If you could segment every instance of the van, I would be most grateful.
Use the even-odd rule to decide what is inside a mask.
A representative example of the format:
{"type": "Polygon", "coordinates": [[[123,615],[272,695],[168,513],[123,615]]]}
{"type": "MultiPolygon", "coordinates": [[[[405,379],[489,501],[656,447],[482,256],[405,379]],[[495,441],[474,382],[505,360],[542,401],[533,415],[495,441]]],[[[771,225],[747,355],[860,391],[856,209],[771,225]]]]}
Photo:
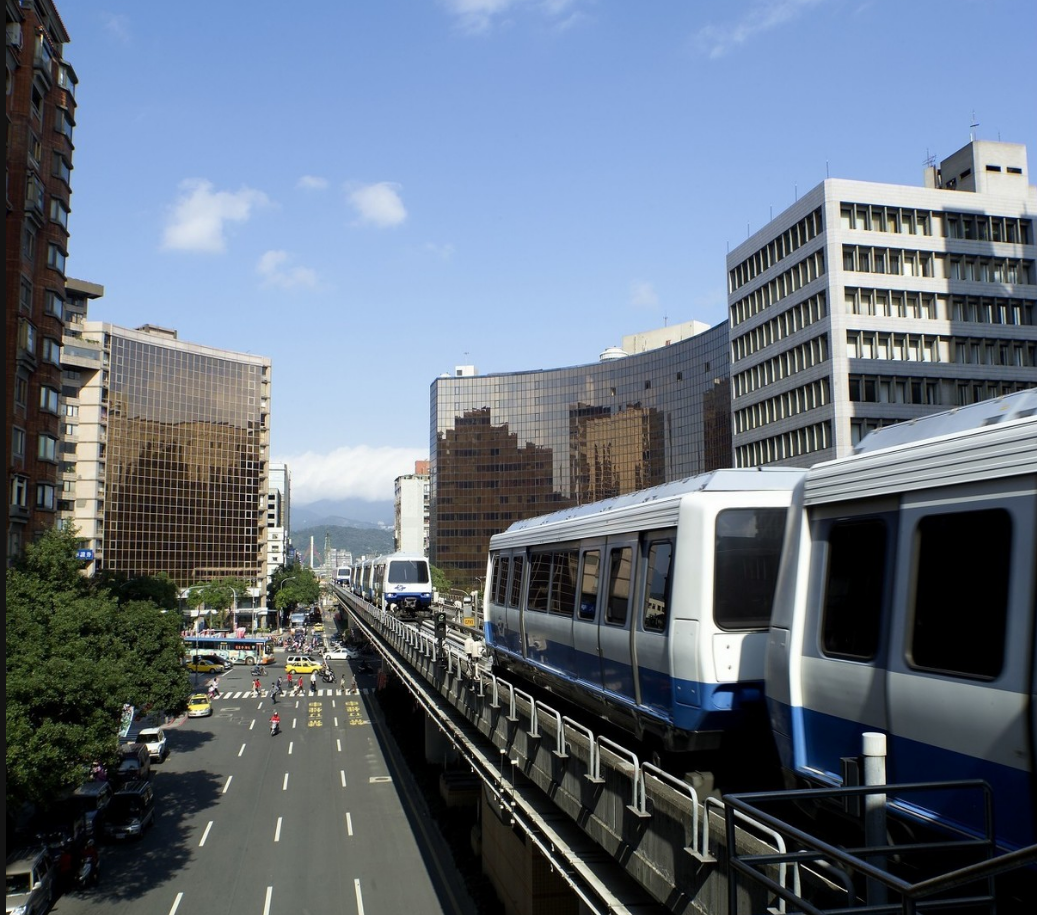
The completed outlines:
{"type": "Polygon", "coordinates": [[[7,913],[18,912],[27,915],[41,915],[48,910],[56,894],[56,866],[45,848],[39,847],[11,852],[6,859],[6,909],[7,913]]]}
{"type": "Polygon", "coordinates": [[[114,792],[112,800],[109,806],[103,829],[105,836],[113,839],[140,838],[149,826],[153,825],[155,814],[155,803],[153,790],[150,781],[133,780],[126,783],[114,792]]]}
{"type": "Polygon", "coordinates": [[[103,825],[105,814],[113,795],[113,788],[107,781],[91,780],[76,788],[72,797],[78,808],[85,817],[87,834],[96,834],[103,825]]]}
{"type": "Polygon", "coordinates": [[[151,756],[148,748],[145,744],[134,743],[123,745],[120,749],[119,761],[113,776],[114,780],[120,784],[133,780],[146,780],[150,778],[151,770],[151,756]]]}

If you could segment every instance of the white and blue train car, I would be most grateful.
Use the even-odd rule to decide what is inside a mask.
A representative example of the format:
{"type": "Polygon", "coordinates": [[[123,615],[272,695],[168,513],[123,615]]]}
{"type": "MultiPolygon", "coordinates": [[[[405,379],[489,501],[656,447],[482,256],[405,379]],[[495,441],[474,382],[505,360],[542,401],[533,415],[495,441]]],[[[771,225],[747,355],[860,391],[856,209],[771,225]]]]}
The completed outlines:
{"type": "MultiPolygon", "coordinates": [[[[1037,843],[1037,744],[1037,415],[1037,389],[882,429],[865,438],[851,456],[813,466],[796,492],[777,591],[766,665],[768,710],[788,786],[831,787],[855,781],[849,761],[860,758],[863,732],[886,734],[888,784],[982,778],[992,787],[998,846],[1007,851],[1037,843]]],[[[984,808],[978,793],[941,791],[889,796],[899,825],[912,828],[934,823],[973,835],[982,834],[984,808]]]]}
{"type": "Polygon", "coordinates": [[[359,562],[355,593],[364,600],[368,602],[373,602],[374,598],[374,586],[373,577],[375,557],[368,557],[363,559],[359,562]]]}
{"type": "Polygon", "coordinates": [[[432,596],[432,580],[429,562],[425,555],[399,552],[376,557],[372,564],[372,597],[368,599],[377,606],[400,616],[413,617],[431,612],[432,596]]]}
{"type": "Polygon", "coordinates": [[[763,709],[764,652],[787,512],[793,488],[805,472],[793,468],[719,471],[519,522],[491,538],[484,601],[487,641],[496,663],[606,718],[662,751],[709,750],[719,746],[724,731],[739,723],[748,704],[763,709]]]}

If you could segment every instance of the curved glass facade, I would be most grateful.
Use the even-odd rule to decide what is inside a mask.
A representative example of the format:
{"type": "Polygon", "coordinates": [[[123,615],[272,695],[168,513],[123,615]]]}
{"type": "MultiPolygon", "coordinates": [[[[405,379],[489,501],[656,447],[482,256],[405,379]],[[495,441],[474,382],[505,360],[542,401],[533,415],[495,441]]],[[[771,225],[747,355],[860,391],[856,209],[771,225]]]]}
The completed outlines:
{"type": "Polygon", "coordinates": [[[489,538],[519,520],[732,465],[730,415],[728,327],[725,323],[685,340],[639,354],[588,365],[533,372],[440,377],[431,386],[431,442],[430,560],[462,588],[476,588],[485,572],[489,538]]]}

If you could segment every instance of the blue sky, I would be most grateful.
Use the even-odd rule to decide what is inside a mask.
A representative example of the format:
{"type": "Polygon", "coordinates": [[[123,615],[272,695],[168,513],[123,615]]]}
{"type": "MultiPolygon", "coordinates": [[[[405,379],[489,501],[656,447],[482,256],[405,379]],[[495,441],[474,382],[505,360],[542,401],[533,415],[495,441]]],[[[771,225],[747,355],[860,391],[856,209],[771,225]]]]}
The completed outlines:
{"type": "Polygon", "coordinates": [[[68,274],[106,287],[89,316],[129,328],[149,323],[175,328],[184,340],[273,358],[272,458],[291,464],[295,503],[352,497],[391,501],[393,479],[429,453],[429,386],[438,375],[468,363],[484,374],[590,363],[623,335],[693,319],[714,324],[725,319],[725,253],[827,176],[919,185],[926,156],[944,157],[968,142],[971,121],[979,138],[1024,143],[1037,158],[1036,2],[1019,0],[349,0],[145,3],[57,0],[72,40],[65,51],[79,78],[68,274]]]}

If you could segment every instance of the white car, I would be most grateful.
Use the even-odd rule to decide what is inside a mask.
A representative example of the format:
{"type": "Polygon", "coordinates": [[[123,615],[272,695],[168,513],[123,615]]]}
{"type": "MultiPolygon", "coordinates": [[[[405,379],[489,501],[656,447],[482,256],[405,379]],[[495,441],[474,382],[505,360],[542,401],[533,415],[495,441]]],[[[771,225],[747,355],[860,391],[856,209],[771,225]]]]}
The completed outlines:
{"type": "Polygon", "coordinates": [[[167,745],[166,736],[161,728],[156,727],[152,728],[141,729],[138,734],[137,739],[138,743],[145,745],[152,759],[160,762],[164,760],[168,752],[167,745]]]}
{"type": "Polygon", "coordinates": [[[328,662],[332,661],[353,660],[357,659],[361,656],[356,649],[344,646],[331,649],[324,654],[324,659],[328,662]]]}

